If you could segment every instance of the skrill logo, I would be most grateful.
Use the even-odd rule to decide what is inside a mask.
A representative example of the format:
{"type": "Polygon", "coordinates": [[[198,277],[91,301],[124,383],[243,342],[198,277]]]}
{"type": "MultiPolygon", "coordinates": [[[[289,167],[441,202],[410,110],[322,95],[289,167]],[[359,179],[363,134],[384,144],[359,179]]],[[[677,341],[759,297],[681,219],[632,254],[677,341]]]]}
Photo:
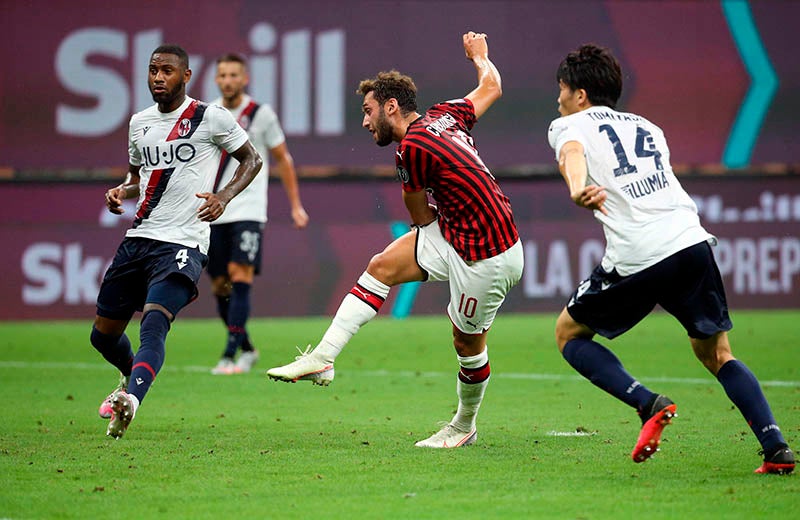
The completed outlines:
{"type": "MultiPolygon", "coordinates": [[[[270,23],[258,22],[248,32],[250,78],[249,93],[259,102],[270,104],[280,116],[284,132],[291,136],[338,136],[345,132],[345,33],[343,29],[332,29],[315,33],[309,29],[292,30],[281,34],[270,23]]],[[[106,27],[86,27],[68,33],[61,42],[56,53],[54,67],[59,82],[68,92],[93,100],[91,106],[60,103],[56,106],[56,130],[59,134],[77,137],[98,137],[112,133],[127,125],[130,115],[154,104],[147,84],[149,59],[153,50],[164,42],[163,30],[159,28],[129,34],[125,31],[106,27]],[[124,76],[115,69],[100,64],[108,60],[131,63],[130,76],[124,76]]],[[[206,101],[220,97],[214,80],[216,72],[215,56],[190,55],[190,66],[194,74],[187,88],[191,96],[206,101]]]]}

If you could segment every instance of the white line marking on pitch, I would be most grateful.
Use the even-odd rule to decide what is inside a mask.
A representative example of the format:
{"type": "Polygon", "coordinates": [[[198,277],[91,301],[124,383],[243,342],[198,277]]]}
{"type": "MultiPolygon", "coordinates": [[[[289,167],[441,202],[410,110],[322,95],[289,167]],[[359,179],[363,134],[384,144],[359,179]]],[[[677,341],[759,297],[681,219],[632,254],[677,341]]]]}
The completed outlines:
{"type": "Polygon", "coordinates": [[[597,435],[597,432],[577,431],[560,432],[558,431],[550,431],[546,433],[548,436],[563,437],[584,437],[597,435]]]}
{"type": "MultiPolygon", "coordinates": [[[[0,361],[0,368],[33,369],[54,369],[58,370],[69,369],[94,370],[112,370],[111,365],[100,363],[66,362],[37,362],[15,361],[0,361]]],[[[340,375],[352,374],[361,377],[401,377],[405,378],[422,377],[436,378],[443,377],[453,377],[454,373],[448,372],[431,372],[345,369],[340,371],[340,375]]],[[[532,380],[575,381],[585,380],[582,376],[574,374],[512,373],[497,372],[492,374],[492,378],[507,379],[532,380]]],[[[719,383],[713,378],[683,378],[658,376],[660,377],[641,377],[640,379],[649,383],[665,383],[707,385],[715,385],[719,383]]],[[[167,365],[162,369],[169,372],[210,373],[210,367],[202,366],[179,366],[167,365]]],[[[800,387],[800,381],[764,380],[759,383],[765,387],[800,387]]]]}

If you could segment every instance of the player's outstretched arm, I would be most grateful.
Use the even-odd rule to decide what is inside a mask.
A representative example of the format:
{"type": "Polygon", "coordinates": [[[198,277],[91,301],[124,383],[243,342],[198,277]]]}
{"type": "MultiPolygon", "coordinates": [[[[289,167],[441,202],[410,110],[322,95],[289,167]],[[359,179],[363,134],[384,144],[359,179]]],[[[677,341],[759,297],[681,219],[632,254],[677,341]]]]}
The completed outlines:
{"type": "Polygon", "coordinates": [[[571,198],[578,206],[593,210],[597,210],[607,215],[608,213],[604,205],[607,195],[603,186],[586,185],[588,170],[583,145],[577,141],[569,141],[562,146],[559,155],[559,170],[568,185],[571,198]]]}
{"type": "Polygon", "coordinates": [[[483,33],[477,33],[470,31],[462,36],[466,57],[474,63],[478,76],[478,86],[465,97],[471,100],[474,106],[476,117],[480,118],[496,100],[500,98],[502,94],[501,78],[499,72],[488,56],[488,45],[486,40],[487,36],[483,33]]]}
{"type": "Polygon", "coordinates": [[[299,192],[299,187],[293,159],[285,142],[284,142],[269,150],[271,156],[275,162],[281,181],[290,204],[292,220],[295,228],[303,229],[308,225],[309,218],[302,204],[299,192]]]}
{"type": "Polygon", "coordinates": [[[135,166],[129,163],[129,170],[123,183],[116,187],[106,191],[105,196],[105,202],[108,209],[111,213],[119,215],[125,212],[122,206],[123,199],[139,197],[140,166],[135,166]]]}
{"type": "Polygon", "coordinates": [[[198,218],[203,221],[211,222],[217,219],[222,215],[227,204],[231,200],[249,185],[261,169],[264,162],[249,140],[230,155],[240,162],[230,182],[217,193],[204,192],[196,194],[197,198],[202,198],[206,200],[198,209],[198,218]]]}

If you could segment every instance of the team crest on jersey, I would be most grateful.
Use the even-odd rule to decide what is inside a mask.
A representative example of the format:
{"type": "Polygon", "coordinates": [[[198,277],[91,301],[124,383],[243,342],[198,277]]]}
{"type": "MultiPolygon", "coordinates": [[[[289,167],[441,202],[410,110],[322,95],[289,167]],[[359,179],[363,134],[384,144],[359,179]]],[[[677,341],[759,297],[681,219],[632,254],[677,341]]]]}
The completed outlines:
{"type": "Polygon", "coordinates": [[[180,137],[184,137],[190,133],[191,129],[191,119],[185,118],[180,121],[178,130],[178,134],[180,137]]]}
{"type": "Polygon", "coordinates": [[[396,170],[397,174],[397,178],[404,183],[408,183],[410,179],[409,172],[402,166],[397,166],[396,170]]]}

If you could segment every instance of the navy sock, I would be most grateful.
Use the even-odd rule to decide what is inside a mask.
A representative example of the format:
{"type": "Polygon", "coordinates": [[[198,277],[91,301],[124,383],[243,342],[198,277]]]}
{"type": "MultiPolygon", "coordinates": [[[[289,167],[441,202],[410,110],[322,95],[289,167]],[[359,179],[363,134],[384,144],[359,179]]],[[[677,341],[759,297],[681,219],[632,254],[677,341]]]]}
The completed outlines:
{"type": "MultiPolygon", "coordinates": [[[[217,295],[217,311],[227,328],[229,321],[230,295],[222,296],[217,295]]],[[[251,343],[247,335],[241,345],[242,351],[252,351],[255,349],[251,343]]]]}
{"type": "Polygon", "coordinates": [[[765,452],[769,452],[786,443],[774,418],[769,405],[755,376],[740,360],[730,360],[723,365],[717,373],[717,377],[731,401],[736,405],[752,430],[765,452]]]}
{"type": "Polygon", "coordinates": [[[568,341],[563,350],[563,356],[571,366],[595,385],[639,411],[652,399],[655,394],[633,378],[625,369],[617,357],[609,350],[600,344],[591,340],[578,338],[568,341]]]}
{"type": "Polygon", "coordinates": [[[165,340],[170,327],[170,322],[166,315],[159,311],[148,311],[143,316],[140,328],[140,339],[141,345],[134,358],[132,371],[127,391],[137,397],[141,403],[161,368],[165,357],[165,340]]]}
{"type": "Polygon", "coordinates": [[[226,326],[228,325],[228,318],[230,302],[230,296],[224,296],[216,295],[217,305],[217,310],[218,314],[226,326]]]}
{"type": "Polygon", "coordinates": [[[128,376],[131,374],[131,369],[134,356],[129,338],[124,333],[120,336],[109,335],[101,333],[93,325],[90,337],[90,341],[94,348],[110,363],[119,369],[123,375],[128,376]]]}
{"type": "Polygon", "coordinates": [[[245,343],[250,346],[250,350],[252,350],[246,329],[246,323],[248,319],[250,311],[250,284],[239,282],[233,282],[228,315],[228,339],[224,356],[229,358],[233,358],[240,347],[244,347],[245,343]]]}

